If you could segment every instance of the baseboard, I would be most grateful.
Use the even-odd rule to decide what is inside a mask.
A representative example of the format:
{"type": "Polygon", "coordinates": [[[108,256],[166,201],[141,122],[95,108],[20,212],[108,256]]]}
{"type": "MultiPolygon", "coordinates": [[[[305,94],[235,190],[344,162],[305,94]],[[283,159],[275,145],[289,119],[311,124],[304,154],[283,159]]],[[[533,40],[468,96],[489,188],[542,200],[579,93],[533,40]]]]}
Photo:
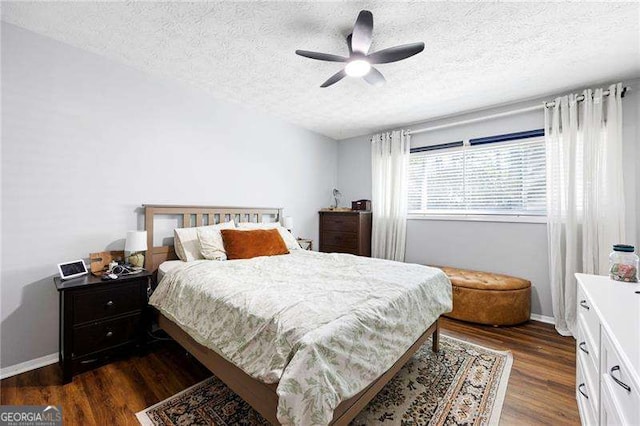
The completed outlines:
{"type": "Polygon", "coordinates": [[[530,316],[530,319],[533,320],[545,323],[551,324],[555,324],[554,318],[549,316],[541,315],[532,313],[530,316]]]}
{"type": "Polygon", "coordinates": [[[27,361],[14,365],[5,367],[0,369],[0,379],[4,379],[10,377],[29,371],[49,365],[53,364],[58,362],[58,353],[54,353],[42,357],[27,361]]]}

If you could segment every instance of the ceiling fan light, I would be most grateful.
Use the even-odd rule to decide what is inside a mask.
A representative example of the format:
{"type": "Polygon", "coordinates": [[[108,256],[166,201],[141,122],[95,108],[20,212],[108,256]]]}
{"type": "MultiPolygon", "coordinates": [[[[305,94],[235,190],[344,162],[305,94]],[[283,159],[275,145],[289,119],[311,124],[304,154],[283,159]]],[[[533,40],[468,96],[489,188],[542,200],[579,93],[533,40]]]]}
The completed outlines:
{"type": "Polygon", "coordinates": [[[345,67],[346,74],[352,77],[361,77],[369,73],[371,66],[366,60],[358,59],[349,62],[345,67]]]}

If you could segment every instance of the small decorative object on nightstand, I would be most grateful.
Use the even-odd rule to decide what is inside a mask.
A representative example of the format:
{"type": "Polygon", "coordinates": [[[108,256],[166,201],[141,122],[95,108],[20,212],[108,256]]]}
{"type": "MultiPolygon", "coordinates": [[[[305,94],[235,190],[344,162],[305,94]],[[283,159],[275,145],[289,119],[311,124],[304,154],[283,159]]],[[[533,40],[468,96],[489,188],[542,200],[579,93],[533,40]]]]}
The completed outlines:
{"type": "Polygon", "coordinates": [[[309,251],[313,250],[312,246],[313,244],[313,240],[309,239],[299,238],[297,238],[297,240],[301,248],[305,250],[309,250],[309,251]]]}
{"type": "Polygon", "coordinates": [[[73,375],[106,363],[116,356],[144,343],[145,336],[144,311],[147,305],[147,289],[150,283],[151,274],[146,271],[104,282],[100,277],[89,275],[63,281],[59,276],[53,279],[59,294],[60,309],[59,330],[59,363],[63,372],[63,383],[70,383],[73,375]]]}

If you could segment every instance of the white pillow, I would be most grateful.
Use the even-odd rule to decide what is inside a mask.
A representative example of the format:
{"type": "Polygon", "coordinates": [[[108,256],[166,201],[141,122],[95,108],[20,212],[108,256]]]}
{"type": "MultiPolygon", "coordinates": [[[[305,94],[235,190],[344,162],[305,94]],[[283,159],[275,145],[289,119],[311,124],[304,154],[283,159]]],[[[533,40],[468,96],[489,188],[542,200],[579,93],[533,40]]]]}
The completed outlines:
{"type": "Polygon", "coordinates": [[[238,223],[239,230],[246,229],[244,230],[259,229],[278,229],[279,232],[288,250],[297,250],[301,248],[295,237],[285,228],[277,222],[262,223],[246,222],[242,222],[238,223]]]}
{"type": "Polygon", "coordinates": [[[235,225],[234,222],[227,222],[221,226],[210,226],[197,228],[197,235],[200,245],[200,253],[205,259],[214,260],[227,260],[226,252],[224,247],[224,243],[222,238],[221,229],[234,229],[235,225]]]}
{"type": "Polygon", "coordinates": [[[201,227],[177,228],[174,231],[174,245],[175,251],[179,259],[186,262],[196,260],[204,259],[201,250],[200,242],[198,238],[198,230],[202,228],[223,229],[231,229],[235,228],[234,222],[230,221],[225,223],[201,227]]]}

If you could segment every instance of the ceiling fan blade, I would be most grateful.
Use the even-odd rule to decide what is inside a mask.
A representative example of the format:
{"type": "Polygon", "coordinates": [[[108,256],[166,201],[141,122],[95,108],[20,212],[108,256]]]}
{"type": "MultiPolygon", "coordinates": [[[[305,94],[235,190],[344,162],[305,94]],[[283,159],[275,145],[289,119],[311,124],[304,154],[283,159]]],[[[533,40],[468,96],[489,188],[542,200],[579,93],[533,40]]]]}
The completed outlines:
{"type": "Polygon", "coordinates": [[[363,76],[364,80],[368,83],[377,87],[379,87],[385,84],[386,83],[386,79],[384,77],[380,72],[380,71],[373,67],[371,67],[370,72],[363,76]]]}
{"type": "Polygon", "coordinates": [[[352,34],[349,34],[347,37],[347,43],[349,54],[349,56],[351,56],[353,52],[352,47],[352,34]]]}
{"type": "Polygon", "coordinates": [[[320,87],[325,88],[330,86],[334,84],[342,79],[346,76],[346,73],[344,69],[343,69],[329,78],[329,79],[324,82],[320,87]]]}
{"type": "Polygon", "coordinates": [[[359,14],[354,26],[351,45],[353,52],[354,52],[366,55],[371,45],[372,40],[373,22],[373,16],[371,12],[363,9],[359,14]]]}
{"type": "Polygon", "coordinates": [[[345,62],[349,59],[342,56],[336,55],[317,52],[302,50],[296,50],[295,53],[301,56],[313,59],[326,61],[337,62],[345,62]]]}
{"type": "Polygon", "coordinates": [[[366,57],[371,64],[381,64],[393,62],[405,59],[415,55],[423,51],[425,46],[424,42],[419,42],[388,48],[372,53],[366,57]]]}

